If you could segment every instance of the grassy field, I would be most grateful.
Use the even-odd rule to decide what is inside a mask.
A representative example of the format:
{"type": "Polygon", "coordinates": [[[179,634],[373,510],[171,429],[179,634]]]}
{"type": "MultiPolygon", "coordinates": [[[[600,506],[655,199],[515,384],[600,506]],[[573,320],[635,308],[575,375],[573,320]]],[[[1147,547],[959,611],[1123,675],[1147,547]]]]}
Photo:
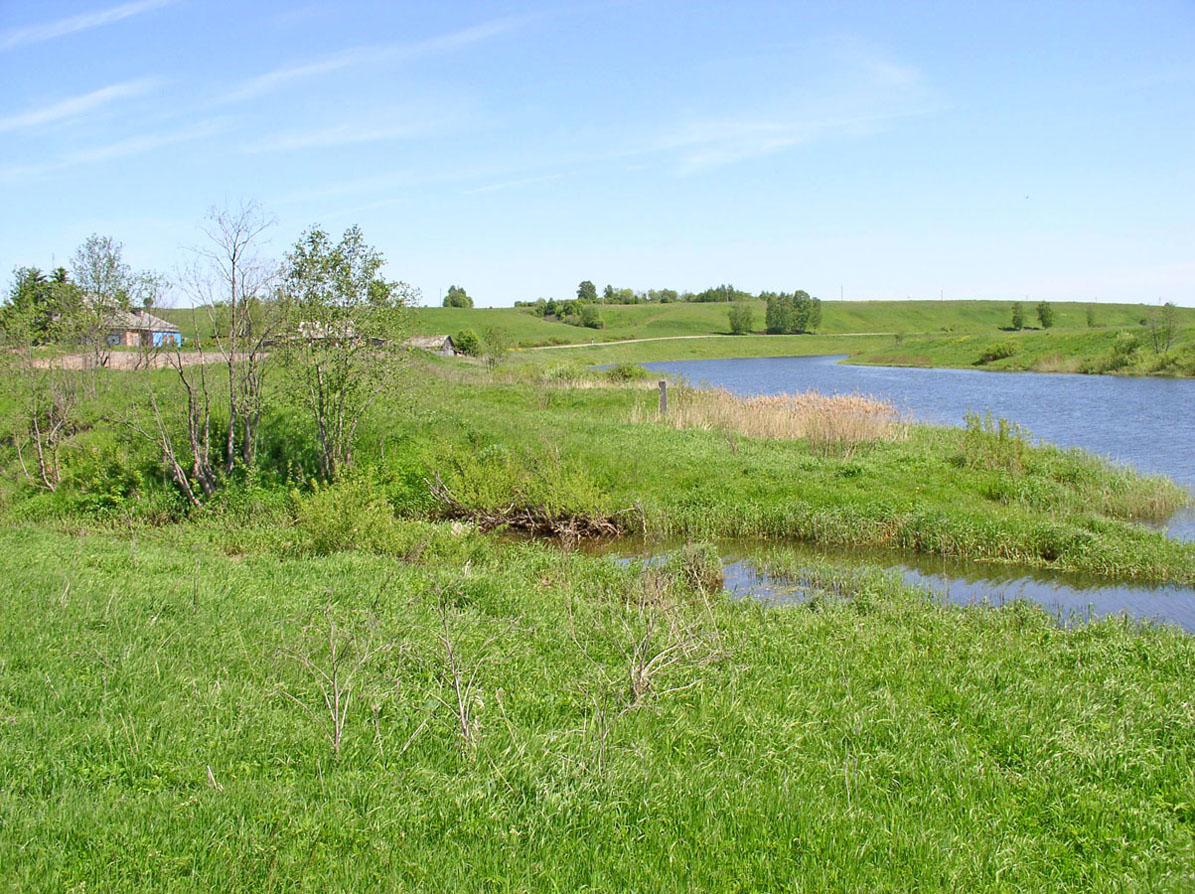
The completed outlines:
{"type": "MultiPolygon", "coordinates": [[[[888,365],[970,367],[1004,370],[1195,376],[1195,309],[1177,308],[1174,342],[1163,350],[1154,345],[1145,321],[1157,308],[1130,304],[1056,303],[1053,329],[1008,330],[1011,301],[825,301],[823,322],[816,334],[799,336],[767,335],[730,336],[726,305],[694,303],[600,307],[604,328],[592,329],[545,321],[520,308],[472,309],[421,307],[413,309],[408,323],[412,334],[456,334],[467,328],[482,334],[492,328],[504,330],[516,350],[556,346],[555,350],[524,352],[529,362],[554,364],[567,345],[574,345],[588,363],[604,363],[761,356],[785,356],[843,353],[853,362],[888,365]],[[1087,325],[1087,308],[1095,308],[1094,328],[1087,325]],[[630,340],[646,340],[639,344],[605,345],[630,340]]],[[[205,312],[177,309],[160,312],[179,326],[187,338],[210,332],[211,321],[205,312]]],[[[765,306],[754,301],[756,328],[762,330],[765,306]]],[[[1032,305],[1025,305],[1027,318],[1034,323],[1032,305]]]]}
{"type": "MultiPolygon", "coordinates": [[[[1195,309],[1177,308],[1175,336],[1169,346],[1156,346],[1144,324],[1157,310],[1146,305],[1054,303],[1056,318],[1052,329],[1009,330],[1010,302],[982,301],[825,301],[823,322],[816,335],[794,336],[757,335],[729,337],[726,306],[715,304],[675,304],[601,307],[604,329],[585,329],[539,319],[520,309],[417,308],[411,321],[415,332],[452,334],[468,327],[480,332],[492,326],[506,330],[518,347],[575,344],[589,363],[844,353],[854,362],[888,365],[989,368],[995,370],[1071,372],[1195,376],[1195,309]],[[638,344],[601,346],[606,342],[657,338],[638,344]],[[1094,308],[1094,326],[1087,326],[1087,308],[1094,308]]],[[[757,328],[763,326],[764,303],[754,302],[757,328]]],[[[1034,307],[1027,305],[1026,314],[1032,319],[1034,307]]]]}
{"type": "MultiPolygon", "coordinates": [[[[718,334],[729,334],[728,306],[714,302],[599,306],[604,328],[596,330],[545,321],[520,308],[470,309],[425,307],[415,309],[412,326],[420,334],[452,334],[468,326],[480,331],[492,325],[506,328],[519,344],[580,343],[638,338],[718,334]]],[[[821,334],[874,333],[882,334],[996,332],[1009,325],[1011,302],[999,301],[824,301],[821,334]]],[[[1087,329],[1086,315],[1089,305],[1095,307],[1097,327],[1120,328],[1138,327],[1153,309],[1145,305],[1066,303],[1053,304],[1056,316],[1054,329],[1087,329]]],[[[765,305],[762,301],[752,301],[757,331],[763,332],[765,305]]],[[[1179,320],[1184,327],[1195,325],[1195,309],[1178,308],[1179,320]]],[[[1027,320],[1036,324],[1032,305],[1025,305],[1027,320]]]]}
{"type": "Polygon", "coordinates": [[[1195,640],[1176,631],[1108,621],[1065,630],[1033,607],[951,609],[876,575],[804,569],[818,595],[808,605],[772,609],[701,594],[678,572],[646,572],[536,544],[512,545],[448,526],[397,522],[406,551],[318,551],[286,531],[288,549],[226,553],[195,531],[150,531],[136,537],[13,526],[0,531],[10,570],[0,640],[5,666],[0,697],[6,746],[0,754],[0,876],[12,890],[513,891],[551,890],[1038,891],[1189,891],[1195,871],[1191,806],[1195,801],[1195,640]],[[324,705],[319,674],[339,669],[345,710],[338,726],[324,705]],[[457,678],[467,679],[464,702],[455,697],[457,678]]]}
{"type": "MultiPolygon", "coordinates": [[[[1137,522],[1168,514],[1188,496],[1165,480],[1143,478],[1078,452],[1036,446],[984,419],[963,430],[925,429],[857,401],[756,404],[677,389],[672,417],[656,419],[654,386],[627,367],[596,375],[563,350],[552,364],[489,373],[460,359],[416,361],[362,427],[356,465],[333,482],[315,481],[303,420],[282,406],[263,425],[262,459],[201,510],[184,506],[149,443],[128,436],[151,383],[169,395],[170,371],[102,372],[78,430],[63,449],[64,483],[52,494],[21,481],[11,430],[0,431],[0,548],[6,557],[6,610],[0,618],[0,886],[16,890],[430,890],[1185,891],[1195,882],[1195,640],[1177,629],[1113,619],[1067,627],[1024,602],[1000,608],[949,606],[869,569],[810,565],[782,547],[785,540],[882,546],[1155,580],[1195,581],[1195,546],[1170,541],[1137,522]],[[720,588],[720,563],[707,538],[754,539],[769,567],[805,582],[809,599],[787,607],[732,601],[720,588]],[[502,529],[502,525],[572,536],[603,528],[686,543],[651,567],[624,564],[502,529]]],[[[21,383],[4,382],[0,418],[10,419],[21,383]]]]}

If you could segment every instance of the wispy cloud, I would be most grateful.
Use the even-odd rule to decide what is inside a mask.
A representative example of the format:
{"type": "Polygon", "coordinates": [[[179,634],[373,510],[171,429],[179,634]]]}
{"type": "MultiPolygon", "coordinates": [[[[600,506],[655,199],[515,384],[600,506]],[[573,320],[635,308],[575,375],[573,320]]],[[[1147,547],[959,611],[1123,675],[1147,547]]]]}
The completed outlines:
{"type": "Polygon", "coordinates": [[[562,179],[565,175],[560,173],[546,175],[527,177],[490,184],[467,190],[463,193],[468,195],[508,189],[528,185],[562,179]]]}
{"type": "Polygon", "coordinates": [[[911,109],[885,113],[827,118],[779,115],[773,118],[734,118],[704,121],[687,127],[661,140],[657,151],[678,151],[680,174],[687,174],[770,155],[799,146],[825,139],[866,136],[880,132],[895,120],[926,114],[928,110],[911,109]]]}
{"type": "Polygon", "coordinates": [[[350,48],[304,64],[279,68],[244,81],[221,98],[225,102],[234,102],[252,98],[281,89],[295,82],[353,67],[401,63],[450,52],[508,33],[530,19],[526,15],[492,20],[469,28],[420,41],[367,45],[350,48]]]}
{"type": "Polygon", "coordinates": [[[821,62],[812,69],[820,74],[808,81],[793,84],[786,93],[745,112],[696,118],[678,123],[644,147],[644,153],[669,152],[676,156],[679,174],[688,174],[770,155],[823,140],[870,136],[884,131],[899,120],[928,115],[942,106],[917,69],[895,62],[880,51],[856,41],[836,41],[822,47],[815,55],[821,62]]]}
{"type": "Polygon", "coordinates": [[[63,100],[15,115],[0,118],[0,133],[23,129],[73,118],[119,100],[143,95],[161,83],[157,78],[144,78],[124,82],[99,89],[86,94],[63,100]]]}
{"type": "Polygon", "coordinates": [[[178,0],[138,0],[132,2],[35,25],[22,26],[0,33],[0,51],[23,45],[36,43],[105,25],[171,4],[178,0]]]}
{"type": "Polygon", "coordinates": [[[345,124],[308,131],[298,131],[269,137],[247,146],[244,151],[251,154],[268,152],[313,149],[377,142],[395,141],[424,135],[440,129],[454,120],[449,115],[435,119],[415,121],[383,126],[371,125],[345,124]]]}
{"type": "Polygon", "coordinates": [[[0,169],[0,183],[23,182],[42,179],[78,168],[145,154],[170,146],[196,141],[220,134],[228,129],[228,122],[217,118],[179,130],[154,134],[144,134],[103,145],[86,148],[65,153],[52,160],[36,164],[15,165],[0,169]]]}

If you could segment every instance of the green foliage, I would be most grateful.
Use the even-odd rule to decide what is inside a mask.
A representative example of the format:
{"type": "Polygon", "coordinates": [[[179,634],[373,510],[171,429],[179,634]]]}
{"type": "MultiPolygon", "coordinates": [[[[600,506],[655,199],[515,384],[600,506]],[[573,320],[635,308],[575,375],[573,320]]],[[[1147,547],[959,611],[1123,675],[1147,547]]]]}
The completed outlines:
{"type": "Polygon", "coordinates": [[[1019,331],[1024,329],[1025,321],[1023,305],[1019,302],[1012,303],[1011,318],[1011,327],[1015,330],[1019,331]]]}
{"type": "Polygon", "coordinates": [[[577,289],[577,300],[584,302],[597,302],[598,296],[596,287],[592,281],[586,280],[580,283],[577,289]]]}
{"type": "Polygon", "coordinates": [[[1054,309],[1050,303],[1043,300],[1036,305],[1036,313],[1039,321],[1043,329],[1050,329],[1054,325],[1055,319],[1055,313],[1054,309]]]}
{"type": "Polygon", "coordinates": [[[482,352],[482,343],[480,338],[475,330],[471,328],[466,328],[459,331],[453,339],[456,350],[460,353],[471,356],[480,356],[482,352]]]}
{"type": "Polygon", "coordinates": [[[749,334],[754,326],[754,314],[750,305],[746,301],[740,300],[734,303],[728,312],[728,320],[731,333],[738,335],[749,334]]]}
{"type": "Polygon", "coordinates": [[[347,229],[338,243],[333,243],[328,234],[316,227],[304,232],[286,259],[285,294],[290,319],[296,326],[298,336],[285,340],[295,397],[309,412],[318,436],[321,478],[332,481],[341,467],[351,464],[360,419],[394,372],[404,316],[402,311],[416,293],[405,284],[387,281],[380,275],[385,260],[379,251],[367,245],[358,226],[347,229]]]}
{"type": "Polygon", "coordinates": [[[606,376],[609,380],[622,383],[645,380],[651,376],[650,372],[639,364],[624,362],[615,365],[606,371],[606,376]]]}
{"type": "Polygon", "coordinates": [[[674,575],[684,587],[697,594],[712,595],[721,592],[723,587],[723,563],[717,547],[713,543],[704,542],[688,543],[668,556],[664,566],[665,571],[674,575]]]}
{"type": "Polygon", "coordinates": [[[762,293],[761,297],[765,299],[767,304],[765,327],[768,334],[793,334],[811,332],[821,324],[822,312],[820,300],[811,296],[803,290],[799,290],[794,293],[762,293]]]}
{"type": "Polygon", "coordinates": [[[509,333],[501,327],[491,326],[484,331],[482,338],[482,347],[483,355],[487,368],[492,372],[505,359],[509,352],[511,339],[509,333]]]}
{"type": "Polygon", "coordinates": [[[981,353],[977,362],[980,364],[985,364],[1014,356],[1018,351],[1018,346],[1014,343],[1006,341],[994,344],[988,347],[981,353]]]}
{"type": "Polygon", "coordinates": [[[1173,302],[1168,302],[1155,309],[1148,318],[1147,329],[1155,356],[1163,354],[1170,350],[1174,342],[1177,330],[1177,309],[1173,302]]]}
{"type": "Polygon", "coordinates": [[[603,328],[603,322],[598,307],[592,304],[586,304],[581,307],[580,316],[580,324],[586,328],[597,329],[603,328]]]}
{"type": "Polygon", "coordinates": [[[1023,427],[1004,418],[994,419],[989,411],[983,415],[970,411],[964,416],[965,426],[961,433],[964,462],[970,468],[997,469],[1014,474],[1023,471],[1027,452],[1030,448],[1028,431],[1023,427]]]}
{"type": "Polygon", "coordinates": [[[1094,305],[1089,304],[1086,308],[1085,313],[1086,324],[1088,328],[1095,328],[1097,324],[1096,310],[1094,305]]]}
{"type": "Polygon", "coordinates": [[[466,308],[472,308],[474,305],[473,299],[468,295],[463,287],[459,287],[455,285],[450,285],[441,305],[445,307],[466,308]]]}

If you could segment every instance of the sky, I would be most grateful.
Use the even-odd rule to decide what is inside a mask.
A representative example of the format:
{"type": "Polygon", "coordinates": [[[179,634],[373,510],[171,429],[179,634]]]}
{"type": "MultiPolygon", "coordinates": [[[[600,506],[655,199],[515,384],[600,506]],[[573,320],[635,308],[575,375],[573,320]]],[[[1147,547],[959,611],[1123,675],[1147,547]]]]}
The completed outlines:
{"type": "Polygon", "coordinates": [[[605,2],[227,2],[223,0],[0,0],[0,269],[63,264],[92,232],[119,239],[132,266],[170,273],[188,261],[209,211],[255,201],[276,221],[262,250],[278,259],[312,225],[338,235],[353,224],[387,257],[386,275],[420,288],[424,304],[437,304],[450,283],[464,286],[481,307],[574,294],[581,279],[618,287],[698,290],[727,281],[746,291],[803,289],[824,299],[961,298],[1158,302],[1195,306],[1195,2],[1170,2],[728,2],[624,0],[605,2]]]}

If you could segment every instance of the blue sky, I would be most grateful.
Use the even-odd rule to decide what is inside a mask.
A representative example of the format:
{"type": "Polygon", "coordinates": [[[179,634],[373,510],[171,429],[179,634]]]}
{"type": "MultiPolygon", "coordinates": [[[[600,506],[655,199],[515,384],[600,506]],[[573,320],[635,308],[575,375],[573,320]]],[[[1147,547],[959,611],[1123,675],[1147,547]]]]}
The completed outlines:
{"type": "Polygon", "coordinates": [[[354,223],[389,258],[388,276],[410,282],[433,304],[450,283],[463,284],[482,306],[573,293],[580,279],[635,288],[699,289],[728,280],[744,290],[804,288],[823,298],[1040,298],[1195,303],[1195,3],[1182,2],[1083,3],[518,2],[297,3],[154,0],[75,2],[0,0],[0,267],[61,264],[92,231],[120,239],[132,264],[168,272],[184,259],[208,208],[255,200],[278,219],[269,250],[279,255],[312,223],[337,233],[354,223]]]}

